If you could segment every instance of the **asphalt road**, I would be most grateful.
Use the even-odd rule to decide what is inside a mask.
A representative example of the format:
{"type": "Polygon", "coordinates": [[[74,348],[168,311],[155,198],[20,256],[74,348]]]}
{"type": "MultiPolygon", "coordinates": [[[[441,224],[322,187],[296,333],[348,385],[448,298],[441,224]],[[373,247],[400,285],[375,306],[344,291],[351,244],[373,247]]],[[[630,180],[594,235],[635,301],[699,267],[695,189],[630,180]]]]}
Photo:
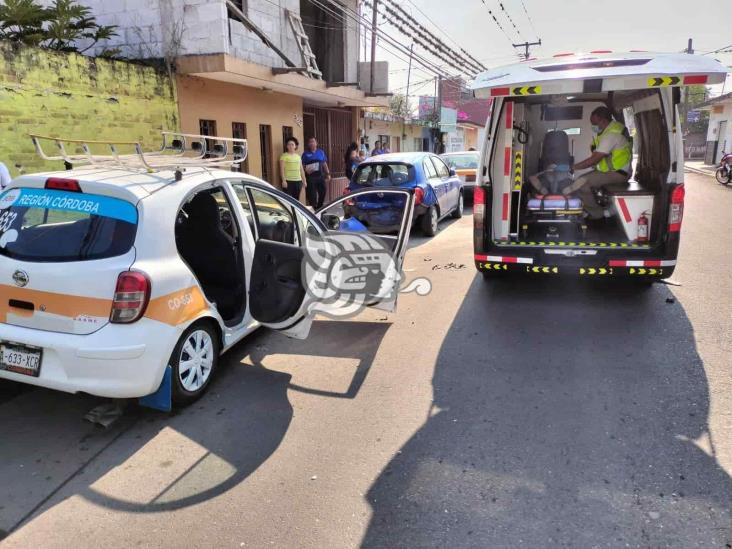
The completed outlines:
{"type": "Polygon", "coordinates": [[[132,408],[107,431],[87,424],[81,418],[99,400],[0,384],[0,525],[3,547],[418,547],[732,547],[732,192],[705,176],[689,174],[682,251],[673,286],[657,284],[644,292],[617,285],[543,279],[484,282],[472,268],[471,217],[445,224],[434,240],[415,238],[406,263],[408,276],[430,276],[434,288],[428,296],[403,295],[397,315],[369,311],[350,321],[317,320],[309,341],[296,341],[262,330],[228,353],[215,383],[200,403],[173,415],[132,408]]]}

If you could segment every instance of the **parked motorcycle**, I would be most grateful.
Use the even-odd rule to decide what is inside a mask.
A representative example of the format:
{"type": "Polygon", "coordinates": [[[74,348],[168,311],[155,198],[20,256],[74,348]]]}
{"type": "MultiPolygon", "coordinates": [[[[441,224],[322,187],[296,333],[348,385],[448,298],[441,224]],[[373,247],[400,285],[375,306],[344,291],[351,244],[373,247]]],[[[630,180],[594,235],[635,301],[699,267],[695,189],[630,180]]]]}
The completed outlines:
{"type": "Polygon", "coordinates": [[[732,181],[732,153],[726,153],[722,152],[722,158],[720,164],[716,170],[715,175],[718,182],[726,186],[732,181]]]}

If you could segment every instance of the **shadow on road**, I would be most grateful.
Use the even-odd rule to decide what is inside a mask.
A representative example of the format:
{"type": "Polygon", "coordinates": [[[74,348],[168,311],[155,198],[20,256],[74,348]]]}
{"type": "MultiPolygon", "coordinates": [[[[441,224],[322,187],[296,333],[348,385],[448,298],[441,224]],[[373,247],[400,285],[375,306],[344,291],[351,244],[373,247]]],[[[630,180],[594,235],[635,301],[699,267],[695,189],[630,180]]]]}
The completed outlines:
{"type": "Polygon", "coordinates": [[[621,547],[723,547],[732,541],[732,482],[713,456],[714,446],[707,428],[709,393],[703,364],[697,352],[692,327],[680,303],[666,303],[672,294],[661,284],[645,291],[617,285],[588,286],[545,279],[484,281],[477,275],[441,347],[433,377],[434,403],[426,422],[378,477],[367,496],[374,513],[364,540],[364,547],[621,547]]]}
{"type": "Polygon", "coordinates": [[[101,401],[96,398],[32,389],[0,403],[0,424],[2,436],[0,451],[0,539],[40,510],[60,503],[59,497],[79,496],[100,506],[131,513],[151,513],[175,510],[197,504],[218,496],[242,482],[262,465],[280,445],[292,420],[293,410],[288,398],[288,390],[298,390],[320,397],[354,398],[364,381],[389,324],[376,322],[338,322],[321,320],[313,323],[311,339],[299,342],[268,331],[259,331],[229,351],[222,359],[217,376],[206,395],[190,407],[169,415],[134,407],[109,430],[98,429],[82,420],[83,414],[101,401]],[[342,393],[291,384],[291,374],[266,368],[262,363],[272,353],[315,357],[311,364],[330,357],[354,359],[356,364],[349,387],[342,393]]]}

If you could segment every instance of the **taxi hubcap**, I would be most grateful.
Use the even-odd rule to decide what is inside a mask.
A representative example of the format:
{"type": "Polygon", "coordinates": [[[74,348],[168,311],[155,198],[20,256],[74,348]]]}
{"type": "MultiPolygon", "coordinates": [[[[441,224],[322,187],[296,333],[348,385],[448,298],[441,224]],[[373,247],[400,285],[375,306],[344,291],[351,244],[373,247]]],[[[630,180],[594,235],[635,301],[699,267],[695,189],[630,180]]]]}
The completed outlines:
{"type": "Polygon", "coordinates": [[[179,359],[179,379],[184,389],[191,392],[198,390],[203,386],[210,375],[213,364],[214,356],[214,346],[210,335],[205,330],[196,330],[187,337],[181,351],[179,359]]]}

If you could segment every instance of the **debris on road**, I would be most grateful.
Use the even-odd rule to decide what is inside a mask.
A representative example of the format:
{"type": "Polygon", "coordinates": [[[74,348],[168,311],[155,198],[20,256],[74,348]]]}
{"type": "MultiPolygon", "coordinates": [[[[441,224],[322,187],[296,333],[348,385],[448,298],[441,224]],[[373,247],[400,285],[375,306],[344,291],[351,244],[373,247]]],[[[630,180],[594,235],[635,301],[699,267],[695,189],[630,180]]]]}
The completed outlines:
{"type": "Polygon", "coordinates": [[[124,409],[119,401],[114,401],[100,405],[94,408],[86,414],[85,413],[84,419],[94,424],[99,425],[105,428],[109,428],[113,424],[123,415],[124,409]]]}

